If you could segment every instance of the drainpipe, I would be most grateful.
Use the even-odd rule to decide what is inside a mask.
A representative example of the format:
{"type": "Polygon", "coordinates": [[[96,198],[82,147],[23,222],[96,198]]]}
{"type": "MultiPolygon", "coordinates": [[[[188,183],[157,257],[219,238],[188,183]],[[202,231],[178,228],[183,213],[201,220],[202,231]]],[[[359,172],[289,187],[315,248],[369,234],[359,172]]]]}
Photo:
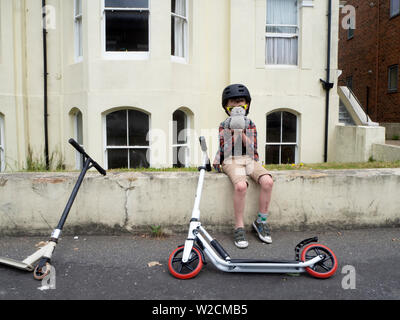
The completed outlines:
{"type": "Polygon", "coordinates": [[[325,123],[325,130],[324,153],[324,162],[327,162],[328,158],[328,149],[329,115],[330,91],[335,84],[330,82],[330,78],[331,46],[332,12],[332,0],[329,0],[328,3],[329,8],[328,9],[328,35],[327,58],[326,80],[320,79],[323,87],[326,92],[325,123]]]}
{"type": "Polygon", "coordinates": [[[42,10],[43,38],[43,64],[44,72],[43,70],[44,78],[44,124],[45,144],[45,148],[44,153],[45,151],[46,170],[50,170],[49,157],[48,134],[48,86],[47,82],[48,78],[47,65],[47,40],[46,17],[46,0],[42,0],[42,10]]]}

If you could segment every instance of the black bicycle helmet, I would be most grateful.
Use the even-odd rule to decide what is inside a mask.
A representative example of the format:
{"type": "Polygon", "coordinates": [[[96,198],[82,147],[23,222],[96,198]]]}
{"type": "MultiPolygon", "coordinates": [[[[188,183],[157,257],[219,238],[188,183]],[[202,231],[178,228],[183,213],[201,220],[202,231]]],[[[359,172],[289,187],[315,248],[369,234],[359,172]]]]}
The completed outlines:
{"type": "Polygon", "coordinates": [[[241,84],[232,84],[224,89],[222,96],[222,105],[226,113],[229,115],[229,114],[225,108],[227,105],[228,100],[234,98],[244,97],[249,105],[247,110],[246,115],[249,113],[251,101],[251,96],[249,91],[246,86],[245,86],[241,84]]]}

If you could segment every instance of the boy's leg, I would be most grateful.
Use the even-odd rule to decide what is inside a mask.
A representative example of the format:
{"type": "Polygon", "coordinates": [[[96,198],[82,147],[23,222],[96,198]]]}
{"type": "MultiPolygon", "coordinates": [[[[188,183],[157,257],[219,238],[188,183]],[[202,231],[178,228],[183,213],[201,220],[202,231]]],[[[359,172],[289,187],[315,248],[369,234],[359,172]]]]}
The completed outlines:
{"type": "Polygon", "coordinates": [[[269,212],[269,208],[271,200],[273,184],[273,180],[269,174],[267,174],[262,176],[258,179],[261,188],[259,198],[259,212],[267,214],[269,212]]]}
{"type": "Polygon", "coordinates": [[[234,207],[235,224],[234,241],[236,246],[240,248],[245,248],[249,245],[245,237],[244,220],[244,215],[246,195],[247,190],[248,186],[246,172],[244,163],[241,161],[228,161],[223,163],[223,169],[224,173],[228,175],[234,187],[233,201],[234,207]]]}
{"type": "Polygon", "coordinates": [[[272,240],[269,227],[267,221],[271,199],[273,184],[273,180],[271,176],[265,168],[259,163],[252,160],[247,166],[249,175],[251,176],[253,180],[260,184],[259,205],[259,211],[256,219],[253,224],[254,228],[258,234],[261,240],[267,243],[272,243],[272,240]]]}
{"type": "Polygon", "coordinates": [[[235,229],[240,228],[244,228],[244,217],[245,203],[247,188],[247,182],[243,181],[236,183],[234,187],[234,202],[235,224],[235,229]]]}

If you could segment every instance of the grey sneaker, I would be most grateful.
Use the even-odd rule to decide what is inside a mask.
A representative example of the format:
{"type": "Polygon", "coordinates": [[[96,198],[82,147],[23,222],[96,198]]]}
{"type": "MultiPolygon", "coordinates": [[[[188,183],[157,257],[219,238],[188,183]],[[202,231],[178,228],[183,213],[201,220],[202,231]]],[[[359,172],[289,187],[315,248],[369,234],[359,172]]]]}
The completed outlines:
{"type": "Polygon", "coordinates": [[[258,234],[259,238],[264,242],[268,243],[268,244],[272,243],[272,237],[271,239],[270,229],[267,223],[258,223],[257,220],[253,222],[253,226],[255,230],[258,234]]]}
{"type": "Polygon", "coordinates": [[[244,228],[237,228],[234,232],[234,242],[237,247],[243,249],[248,247],[248,242],[245,236],[245,232],[244,228]]]}

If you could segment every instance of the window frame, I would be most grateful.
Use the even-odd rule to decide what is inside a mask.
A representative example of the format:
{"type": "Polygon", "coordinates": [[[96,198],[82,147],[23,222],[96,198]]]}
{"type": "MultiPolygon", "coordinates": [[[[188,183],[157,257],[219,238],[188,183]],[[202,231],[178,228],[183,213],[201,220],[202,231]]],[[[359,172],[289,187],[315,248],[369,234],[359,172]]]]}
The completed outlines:
{"type": "MultiPolygon", "coordinates": [[[[279,164],[282,164],[282,146],[295,146],[295,163],[296,165],[299,161],[299,115],[291,111],[287,110],[276,110],[267,114],[265,118],[266,124],[266,134],[264,150],[268,146],[279,146],[279,164]],[[283,114],[284,112],[288,112],[296,117],[296,142],[282,142],[283,132],[283,114]],[[281,116],[280,123],[280,142],[267,142],[268,138],[267,131],[268,133],[268,116],[269,116],[275,113],[280,113],[280,118],[281,116]]],[[[267,164],[266,160],[267,154],[265,154],[265,164],[267,164]]]]}
{"type": "Polygon", "coordinates": [[[74,58],[76,63],[81,62],[83,59],[83,1],[81,0],[74,0],[74,58]],[[81,12],[79,14],[78,11],[78,4],[80,4],[80,8],[81,12]],[[80,28],[78,27],[79,25],[80,23],[80,28]]]}
{"type": "MultiPolygon", "coordinates": [[[[148,113],[141,110],[129,108],[123,108],[108,112],[103,115],[103,134],[104,148],[105,170],[109,170],[108,161],[108,150],[119,150],[123,149],[127,150],[136,149],[147,149],[147,153],[149,157],[147,160],[150,168],[152,162],[151,155],[151,149],[152,151],[151,143],[152,139],[151,134],[151,115],[148,113]],[[127,111],[127,146],[108,146],[107,135],[107,116],[118,111],[127,111]],[[148,116],[148,120],[149,130],[147,134],[149,145],[147,146],[129,146],[129,119],[128,114],[130,110],[141,112],[148,116]]],[[[127,161],[128,165],[127,169],[130,170],[130,155],[128,151],[128,156],[127,161]]]]}
{"type": "Polygon", "coordinates": [[[3,115],[0,114],[0,172],[6,171],[5,170],[5,137],[4,135],[5,131],[4,129],[5,123],[3,115]]]}
{"type": "MultiPolygon", "coordinates": [[[[184,130],[186,134],[186,143],[178,143],[179,132],[176,132],[177,142],[176,144],[174,140],[173,141],[174,134],[174,130],[178,128],[177,125],[175,128],[173,118],[172,116],[172,128],[171,132],[172,132],[171,142],[172,158],[172,166],[175,167],[178,163],[175,164],[173,160],[174,160],[175,149],[177,149],[180,147],[184,147],[186,151],[185,158],[184,168],[188,168],[190,165],[190,132],[191,124],[190,120],[190,116],[184,111],[180,109],[178,109],[173,112],[181,111],[185,116],[185,126],[184,130]]],[[[177,158],[178,159],[179,152],[178,151],[177,158]]]]}
{"type": "Polygon", "coordinates": [[[185,2],[185,7],[186,9],[185,16],[182,16],[178,14],[172,12],[172,5],[171,8],[171,19],[176,18],[184,20],[184,45],[183,43],[184,56],[182,57],[174,55],[172,55],[172,29],[171,32],[171,59],[173,62],[188,63],[189,49],[189,2],[188,0],[184,0],[185,2]]]}
{"type": "Polygon", "coordinates": [[[151,9],[152,1],[148,0],[148,8],[134,8],[112,7],[105,7],[105,0],[101,0],[102,32],[102,42],[103,59],[116,60],[147,60],[150,58],[151,46],[151,9]],[[115,51],[107,51],[106,26],[106,11],[110,10],[127,11],[149,11],[148,20],[148,36],[149,42],[148,46],[148,51],[129,51],[125,52],[115,51]]]}
{"type": "Polygon", "coordinates": [[[390,18],[393,18],[399,16],[400,14],[400,0],[390,0],[390,4],[389,13],[390,18]],[[394,1],[395,1],[399,2],[399,8],[397,12],[394,12],[393,5],[394,1]]]}
{"type": "Polygon", "coordinates": [[[400,65],[396,64],[388,67],[388,93],[397,93],[399,88],[399,66],[400,65]],[[391,87],[391,71],[392,73],[395,69],[396,73],[396,88],[391,87]]]}
{"type": "MultiPolygon", "coordinates": [[[[264,29],[265,31],[265,67],[268,68],[284,67],[289,68],[299,68],[300,46],[300,0],[297,0],[297,25],[279,24],[267,24],[267,15],[266,17],[264,29]],[[267,64],[267,38],[297,38],[297,64],[267,64]],[[267,27],[295,27],[297,32],[298,33],[277,33],[267,32],[267,27]]],[[[268,0],[266,0],[266,7],[268,7],[268,0]]]]}
{"type": "MultiPolygon", "coordinates": [[[[78,144],[83,148],[84,148],[84,144],[83,127],[83,113],[79,110],[78,110],[74,113],[73,117],[74,125],[74,137],[78,144]],[[79,117],[78,119],[79,113],[81,116],[81,125],[82,125],[81,129],[82,139],[82,143],[80,143],[78,135],[79,131],[79,117]]],[[[75,166],[77,170],[81,170],[83,167],[84,162],[83,160],[83,156],[80,152],[76,151],[75,156],[75,166]]]]}

